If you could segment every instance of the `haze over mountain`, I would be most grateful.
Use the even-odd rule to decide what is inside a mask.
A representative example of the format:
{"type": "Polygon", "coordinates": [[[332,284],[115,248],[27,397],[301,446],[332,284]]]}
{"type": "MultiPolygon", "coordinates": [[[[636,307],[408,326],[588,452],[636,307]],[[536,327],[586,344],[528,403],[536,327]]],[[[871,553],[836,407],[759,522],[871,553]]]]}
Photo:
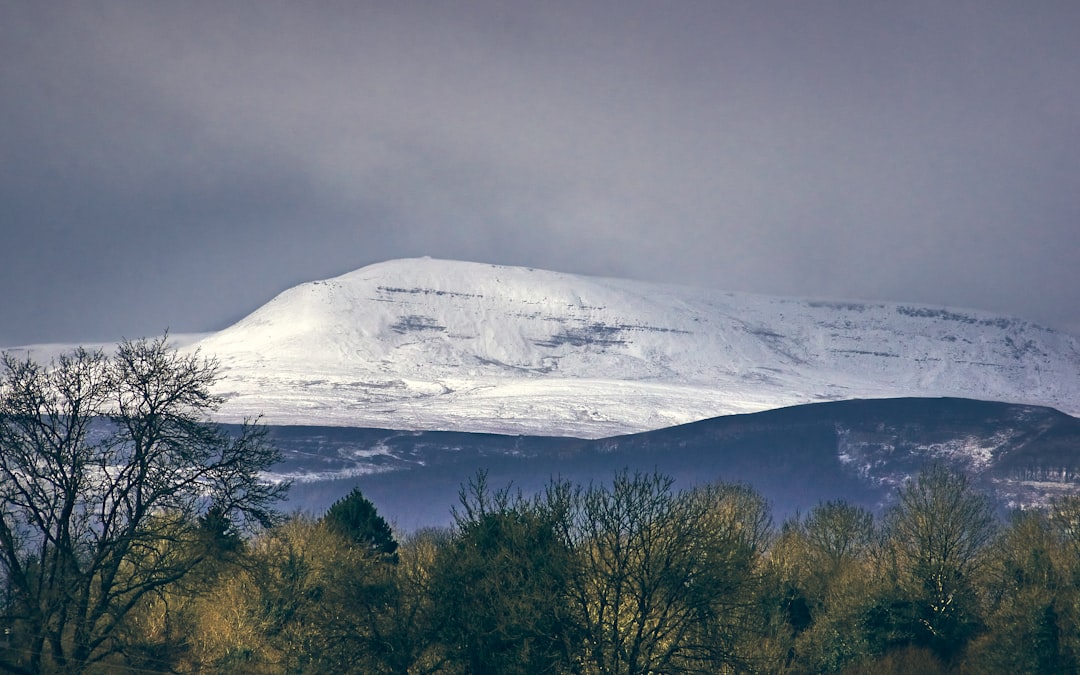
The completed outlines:
{"type": "Polygon", "coordinates": [[[1024,320],[984,312],[908,304],[783,298],[574,275],[531,269],[423,258],[381,262],[329,280],[306,283],[287,290],[239,322],[192,345],[220,359],[224,378],[218,389],[227,399],[220,416],[224,422],[260,414],[270,424],[306,424],[571,436],[594,438],[661,428],[725,414],[752,412],[818,401],[911,396],[951,396],[1050,406],[1074,415],[1080,412],[1080,339],[1024,320]]]}

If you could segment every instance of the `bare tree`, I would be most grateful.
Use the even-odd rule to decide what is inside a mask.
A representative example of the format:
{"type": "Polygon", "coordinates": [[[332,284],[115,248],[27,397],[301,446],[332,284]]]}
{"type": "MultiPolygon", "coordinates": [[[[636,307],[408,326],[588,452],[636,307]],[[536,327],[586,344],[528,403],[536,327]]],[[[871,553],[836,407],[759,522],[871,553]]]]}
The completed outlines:
{"type": "Polygon", "coordinates": [[[266,442],[263,428],[247,423],[233,435],[206,419],[221,401],[209,392],[218,375],[216,363],[197,355],[180,355],[162,339],[123,342],[112,357],[80,348],[47,366],[5,353],[0,360],[0,567],[5,594],[0,619],[10,636],[9,649],[0,654],[0,671],[34,673],[44,670],[76,673],[116,655],[124,646],[119,637],[125,619],[147,594],[186,577],[206,554],[197,544],[196,520],[211,508],[240,522],[268,524],[275,516],[272,506],[288,488],[260,480],[260,472],[278,460],[280,454],[266,442]]]}
{"type": "Polygon", "coordinates": [[[910,618],[914,643],[929,647],[946,661],[961,651],[980,623],[976,586],[976,576],[988,559],[986,553],[997,532],[997,521],[988,497],[975,489],[964,474],[954,473],[939,465],[934,465],[921,472],[898,491],[899,502],[886,516],[884,524],[885,543],[883,552],[888,572],[893,578],[901,597],[911,602],[910,618]]]}
{"type": "Polygon", "coordinates": [[[824,558],[826,568],[829,574],[835,574],[846,560],[860,558],[867,554],[873,544],[874,534],[873,515],[868,510],[841,500],[823,502],[813,508],[806,518],[803,524],[805,535],[812,547],[813,553],[824,558]]]}
{"type": "Polygon", "coordinates": [[[672,479],[659,474],[623,473],[617,474],[611,487],[593,485],[582,491],[567,491],[570,507],[563,534],[580,562],[570,590],[587,638],[586,672],[606,673],[721,672],[726,669],[748,669],[748,665],[736,649],[735,634],[752,631],[749,602],[756,561],[771,531],[767,503],[745,486],[713,485],[686,492],[674,492],[672,479]]]}

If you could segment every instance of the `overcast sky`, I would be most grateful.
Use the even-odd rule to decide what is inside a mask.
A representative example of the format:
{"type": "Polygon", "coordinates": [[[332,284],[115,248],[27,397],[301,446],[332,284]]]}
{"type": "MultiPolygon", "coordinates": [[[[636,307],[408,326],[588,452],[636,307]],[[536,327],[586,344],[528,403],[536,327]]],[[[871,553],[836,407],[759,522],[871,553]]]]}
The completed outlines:
{"type": "Polygon", "coordinates": [[[1080,3],[1073,0],[849,0],[442,2],[144,2],[0,0],[0,346],[49,341],[89,341],[224,328],[293,284],[337,275],[385,259],[425,255],[773,294],[921,302],[993,310],[1080,332],[1080,3]]]}

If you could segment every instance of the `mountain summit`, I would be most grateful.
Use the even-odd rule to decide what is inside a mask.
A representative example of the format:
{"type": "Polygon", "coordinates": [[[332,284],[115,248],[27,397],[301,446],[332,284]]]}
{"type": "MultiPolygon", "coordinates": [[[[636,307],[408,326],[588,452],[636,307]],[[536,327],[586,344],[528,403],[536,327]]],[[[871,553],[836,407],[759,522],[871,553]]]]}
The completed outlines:
{"type": "Polygon", "coordinates": [[[844,302],[763,296],[566,274],[533,269],[422,258],[381,262],[328,280],[305,283],[285,291],[236,324],[195,344],[222,363],[223,420],[259,415],[273,424],[313,424],[600,437],[664,427],[725,414],[750,412],[815,401],[912,396],[952,396],[1051,406],[1072,414],[1080,413],[1080,339],[1029,322],[979,311],[882,302],[844,302]]]}

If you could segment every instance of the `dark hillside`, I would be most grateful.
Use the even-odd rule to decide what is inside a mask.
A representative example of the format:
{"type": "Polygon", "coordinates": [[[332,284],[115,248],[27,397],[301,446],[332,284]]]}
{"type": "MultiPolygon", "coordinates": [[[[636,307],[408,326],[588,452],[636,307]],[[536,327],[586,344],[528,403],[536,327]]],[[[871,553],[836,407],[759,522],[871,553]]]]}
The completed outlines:
{"type": "Polygon", "coordinates": [[[777,517],[799,510],[804,512],[822,500],[842,498],[877,510],[892,499],[896,487],[925,464],[939,462],[972,475],[978,485],[992,494],[1001,508],[1037,504],[1080,487],[1080,420],[1049,408],[950,398],[905,398],[818,403],[752,414],[721,417],[650,432],[597,440],[443,432],[417,432],[335,427],[271,427],[272,438],[286,453],[280,472],[296,479],[291,498],[293,506],[318,513],[357,485],[401,527],[446,523],[460,484],[481,469],[487,470],[494,485],[511,482],[527,491],[539,488],[553,475],[584,483],[607,480],[618,468],[657,470],[675,477],[682,486],[717,480],[749,482],[772,502],[777,517]]]}

